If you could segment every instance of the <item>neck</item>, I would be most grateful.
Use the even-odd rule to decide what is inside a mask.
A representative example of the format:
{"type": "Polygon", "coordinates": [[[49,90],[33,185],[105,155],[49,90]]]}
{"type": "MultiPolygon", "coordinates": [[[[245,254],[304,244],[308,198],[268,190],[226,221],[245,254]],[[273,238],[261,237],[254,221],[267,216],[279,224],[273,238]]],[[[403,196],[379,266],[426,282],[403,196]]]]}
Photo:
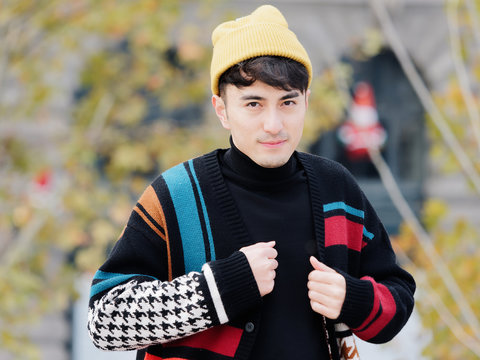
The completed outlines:
{"type": "Polygon", "coordinates": [[[230,137],[231,148],[225,153],[225,157],[224,159],[228,167],[238,174],[256,181],[277,181],[287,179],[297,171],[297,162],[293,154],[290,158],[284,165],[274,168],[266,168],[259,165],[238,149],[230,137]]]}

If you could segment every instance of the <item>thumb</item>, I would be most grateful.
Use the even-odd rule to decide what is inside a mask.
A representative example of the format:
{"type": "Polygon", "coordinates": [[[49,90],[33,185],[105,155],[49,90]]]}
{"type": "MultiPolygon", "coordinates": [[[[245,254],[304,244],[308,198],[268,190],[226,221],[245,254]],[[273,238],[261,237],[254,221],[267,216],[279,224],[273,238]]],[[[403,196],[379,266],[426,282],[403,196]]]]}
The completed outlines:
{"type": "Polygon", "coordinates": [[[310,257],[310,262],[314,269],[316,270],[330,272],[335,272],[335,271],[321,262],[313,256],[310,257]]]}

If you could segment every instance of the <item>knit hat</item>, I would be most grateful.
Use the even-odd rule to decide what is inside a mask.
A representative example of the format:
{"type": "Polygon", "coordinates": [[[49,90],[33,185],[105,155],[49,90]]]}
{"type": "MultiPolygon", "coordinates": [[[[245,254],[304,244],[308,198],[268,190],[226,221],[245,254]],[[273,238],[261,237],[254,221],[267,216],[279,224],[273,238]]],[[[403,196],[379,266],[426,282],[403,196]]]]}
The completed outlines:
{"type": "Polygon", "coordinates": [[[279,56],[292,59],[304,65],[308,71],[310,84],[312,77],[312,66],[308,54],[295,35],[288,27],[288,23],[278,9],[270,5],[263,5],[247,16],[219,24],[212,34],[213,54],[211,66],[211,87],[213,94],[219,95],[218,82],[222,74],[231,67],[242,61],[259,56],[279,56]]]}

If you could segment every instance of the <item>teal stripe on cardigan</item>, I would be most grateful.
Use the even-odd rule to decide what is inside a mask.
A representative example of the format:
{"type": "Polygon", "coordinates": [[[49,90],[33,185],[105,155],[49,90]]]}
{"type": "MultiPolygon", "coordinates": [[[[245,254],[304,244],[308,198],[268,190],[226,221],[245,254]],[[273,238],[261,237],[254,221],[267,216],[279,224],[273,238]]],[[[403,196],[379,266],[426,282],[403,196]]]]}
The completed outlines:
{"type": "Polygon", "coordinates": [[[205,222],[207,231],[208,241],[209,239],[210,251],[210,257],[212,261],[216,259],[212,233],[209,219],[204,199],[195,170],[194,171],[193,160],[189,160],[190,169],[195,182],[196,186],[199,196],[203,212],[205,222]]]}
{"type": "Polygon", "coordinates": [[[117,285],[134,277],[143,276],[147,276],[151,278],[156,279],[154,277],[146,275],[138,274],[125,274],[104,272],[99,269],[95,274],[93,280],[102,280],[93,285],[92,285],[90,293],[90,298],[101,292],[112,288],[117,285]]]}
{"type": "Polygon", "coordinates": [[[206,261],[204,238],[194,193],[193,187],[184,163],[182,163],[166,171],[163,176],[169,190],[176,214],[182,242],[185,267],[185,272],[188,273],[192,271],[200,271],[203,265],[206,261]]]}
{"type": "Polygon", "coordinates": [[[363,235],[369,239],[372,240],[374,238],[374,234],[366,230],[365,226],[363,229],[363,235]]]}
{"type": "Polygon", "coordinates": [[[336,210],[343,210],[348,213],[355,216],[359,217],[363,219],[364,217],[364,211],[360,210],[359,210],[348,205],[343,202],[336,202],[332,203],[326,204],[323,207],[325,212],[336,210]]]}

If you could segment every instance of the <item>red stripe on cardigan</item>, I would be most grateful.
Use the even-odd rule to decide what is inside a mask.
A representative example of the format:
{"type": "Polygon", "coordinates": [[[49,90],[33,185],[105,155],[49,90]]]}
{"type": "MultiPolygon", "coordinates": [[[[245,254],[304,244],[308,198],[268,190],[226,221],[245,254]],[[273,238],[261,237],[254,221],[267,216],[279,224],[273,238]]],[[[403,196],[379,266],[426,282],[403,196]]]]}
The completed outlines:
{"type": "Polygon", "coordinates": [[[353,250],[360,252],[361,250],[366,244],[363,240],[363,225],[349,220],[344,216],[339,215],[326,218],[325,221],[325,247],[336,245],[344,245],[353,250]]]}
{"type": "Polygon", "coordinates": [[[368,340],[376,336],[393,318],[396,312],[396,303],[391,293],[386,286],[378,283],[372,278],[367,276],[360,279],[369,281],[372,283],[374,290],[374,305],[370,314],[361,326],[355,329],[352,329],[358,337],[364,340],[368,340]],[[379,311],[381,311],[379,315],[379,311]]]}
{"type": "Polygon", "coordinates": [[[176,357],[170,358],[163,358],[150,354],[147,353],[144,358],[144,360],[188,360],[188,359],[176,357]]]}
{"type": "Polygon", "coordinates": [[[226,356],[233,357],[239,345],[243,330],[238,328],[227,325],[220,325],[178,340],[163,344],[164,347],[176,347],[183,346],[208,350],[226,356]]]}

